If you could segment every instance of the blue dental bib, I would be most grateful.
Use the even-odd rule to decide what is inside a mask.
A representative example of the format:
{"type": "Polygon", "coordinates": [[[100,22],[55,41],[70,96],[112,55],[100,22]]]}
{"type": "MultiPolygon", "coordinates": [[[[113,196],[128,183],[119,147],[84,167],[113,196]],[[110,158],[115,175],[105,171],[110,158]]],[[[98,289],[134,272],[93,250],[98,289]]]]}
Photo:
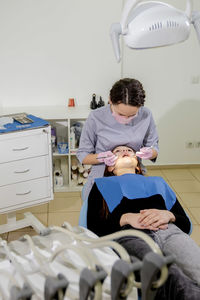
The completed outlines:
{"type": "Polygon", "coordinates": [[[97,186],[108,206],[109,211],[112,212],[120,203],[123,197],[130,199],[134,199],[143,198],[147,198],[154,195],[159,194],[163,197],[167,209],[170,210],[173,206],[176,201],[176,196],[172,189],[167,184],[162,177],[154,176],[146,177],[142,175],[136,174],[123,174],[125,175],[99,178],[94,179],[97,186]]]}

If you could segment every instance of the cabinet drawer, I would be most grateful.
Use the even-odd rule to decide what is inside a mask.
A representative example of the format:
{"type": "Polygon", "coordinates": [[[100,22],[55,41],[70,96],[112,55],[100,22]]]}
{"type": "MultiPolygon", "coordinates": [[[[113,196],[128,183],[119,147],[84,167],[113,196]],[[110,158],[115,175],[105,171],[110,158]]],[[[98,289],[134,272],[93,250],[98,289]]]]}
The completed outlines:
{"type": "Polygon", "coordinates": [[[10,133],[5,135],[1,135],[0,138],[0,163],[2,163],[16,160],[23,159],[31,157],[44,155],[48,154],[49,144],[49,140],[48,131],[40,129],[34,129],[36,130],[31,130],[21,133],[23,132],[15,133],[10,133]]]}
{"type": "Polygon", "coordinates": [[[45,177],[43,178],[37,179],[19,183],[6,186],[0,187],[0,212],[3,211],[11,209],[13,210],[17,209],[18,205],[20,208],[27,207],[29,202],[31,202],[42,199],[51,197],[51,190],[50,179],[49,177],[45,177]]]}
{"type": "Polygon", "coordinates": [[[45,155],[47,156],[43,156],[37,157],[21,160],[0,164],[0,172],[1,176],[0,181],[0,186],[11,184],[38,178],[49,176],[50,172],[49,165],[50,167],[51,162],[49,162],[49,156],[45,155]]]}

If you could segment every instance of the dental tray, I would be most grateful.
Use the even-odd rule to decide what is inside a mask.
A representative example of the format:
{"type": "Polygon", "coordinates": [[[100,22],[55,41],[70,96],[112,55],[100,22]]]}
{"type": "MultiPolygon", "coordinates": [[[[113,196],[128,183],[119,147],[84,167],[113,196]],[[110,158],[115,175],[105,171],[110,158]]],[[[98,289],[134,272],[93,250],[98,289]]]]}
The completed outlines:
{"type": "Polygon", "coordinates": [[[24,114],[21,114],[13,116],[13,119],[21,124],[26,124],[33,123],[33,120],[30,118],[26,116],[28,115],[24,114]]]}

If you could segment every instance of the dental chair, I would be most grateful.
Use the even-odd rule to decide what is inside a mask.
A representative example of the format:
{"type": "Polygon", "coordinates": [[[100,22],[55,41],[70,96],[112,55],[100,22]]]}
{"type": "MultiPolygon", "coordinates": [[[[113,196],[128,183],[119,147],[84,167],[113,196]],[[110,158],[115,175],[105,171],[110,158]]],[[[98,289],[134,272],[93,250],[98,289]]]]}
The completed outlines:
{"type": "MultiPolygon", "coordinates": [[[[160,255],[154,257],[154,251],[152,247],[153,252],[148,253],[147,256],[144,257],[143,262],[139,262],[144,266],[140,266],[141,281],[143,281],[140,286],[134,286],[138,288],[138,293],[138,300],[153,300],[156,295],[156,288],[152,289],[153,285],[155,284],[155,280],[157,272],[158,272],[158,268],[162,269],[163,266],[168,267],[172,263],[174,259],[173,254],[164,258],[160,249],[160,255]],[[142,296],[139,295],[140,294],[139,289],[141,289],[142,296]],[[153,255],[151,258],[151,254],[153,255]],[[151,291],[154,290],[154,292],[151,291]]],[[[87,229],[87,220],[88,202],[87,198],[82,204],[81,210],[79,218],[79,226],[87,229]]],[[[151,238],[145,234],[148,238],[148,243],[145,236],[139,236],[140,232],[136,230],[130,230],[132,232],[132,236],[138,236],[145,240],[149,245],[151,238]]],[[[118,270],[116,272],[115,276],[118,276],[115,278],[116,282],[121,280],[120,278],[116,278],[121,276],[121,270],[123,270],[123,266],[117,266],[118,270]]],[[[122,231],[114,234],[124,235],[129,235],[129,230],[125,230],[127,232],[122,231]]],[[[82,198],[83,200],[84,188],[83,186],[82,193],[82,198]]],[[[119,299],[116,294],[116,298],[112,298],[112,300],[119,299]]],[[[112,235],[103,237],[103,239],[107,237],[112,236],[112,235]]],[[[157,288],[161,286],[160,283],[157,288]]],[[[116,236],[115,239],[120,237],[116,236]]],[[[165,280],[168,278],[166,276],[165,280]]],[[[164,282],[162,280],[162,285],[164,282]]]]}

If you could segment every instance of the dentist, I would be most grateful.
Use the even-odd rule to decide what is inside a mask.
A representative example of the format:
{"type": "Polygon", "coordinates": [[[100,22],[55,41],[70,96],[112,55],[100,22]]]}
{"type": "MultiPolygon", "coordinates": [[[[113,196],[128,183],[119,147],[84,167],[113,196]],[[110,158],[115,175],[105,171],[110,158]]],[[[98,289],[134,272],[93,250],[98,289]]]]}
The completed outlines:
{"type": "Polygon", "coordinates": [[[92,111],[85,123],[81,135],[79,148],[77,152],[77,157],[80,163],[92,165],[91,171],[88,177],[88,181],[84,186],[82,193],[82,197],[83,201],[87,199],[94,182],[94,179],[101,177],[104,175],[105,166],[111,166],[115,164],[116,157],[110,150],[114,149],[119,144],[128,146],[138,151],[136,155],[142,159],[156,160],[158,153],[158,136],[155,123],[150,110],[144,106],[145,98],[145,92],[141,83],[135,79],[125,78],[116,82],[111,88],[110,93],[109,104],[105,106],[92,111]]]}

